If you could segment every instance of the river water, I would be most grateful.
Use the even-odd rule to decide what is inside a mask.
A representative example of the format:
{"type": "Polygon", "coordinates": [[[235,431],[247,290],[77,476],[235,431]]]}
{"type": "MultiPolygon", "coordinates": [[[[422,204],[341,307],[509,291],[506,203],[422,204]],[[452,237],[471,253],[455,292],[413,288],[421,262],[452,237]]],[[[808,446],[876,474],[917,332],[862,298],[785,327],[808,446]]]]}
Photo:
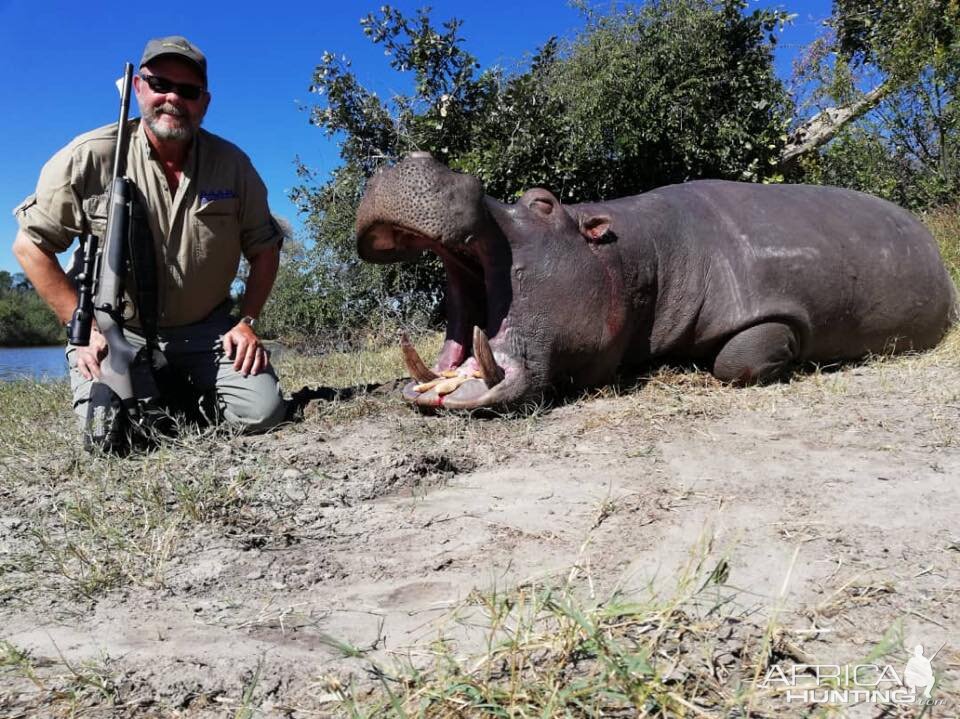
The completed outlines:
{"type": "Polygon", "coordinates": [[[68,377],[68,371],[63,346],[49,346],[45,347],[0,347],[0,381],[7,381],[17,379],[52,380],[62,379],[68,377]]]}

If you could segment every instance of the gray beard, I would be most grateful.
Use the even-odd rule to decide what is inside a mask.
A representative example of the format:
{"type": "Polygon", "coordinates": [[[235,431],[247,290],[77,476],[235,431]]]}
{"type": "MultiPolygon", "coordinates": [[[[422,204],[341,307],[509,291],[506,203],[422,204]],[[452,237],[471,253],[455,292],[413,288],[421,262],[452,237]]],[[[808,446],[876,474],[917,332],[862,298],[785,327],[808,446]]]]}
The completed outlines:
{"type": "Polygon", "coordinates": [[[199,126],[194,124],[189,116],[185,114],[178,114],[174,111],[163,108],[152,110],[143,113],[143,118],[149,128],[159,140],[188,141],[194,137],[199,126]],[[176,117],[183,122],[177,126],[163,125],[159,120],[164,115],[176,117]]]}

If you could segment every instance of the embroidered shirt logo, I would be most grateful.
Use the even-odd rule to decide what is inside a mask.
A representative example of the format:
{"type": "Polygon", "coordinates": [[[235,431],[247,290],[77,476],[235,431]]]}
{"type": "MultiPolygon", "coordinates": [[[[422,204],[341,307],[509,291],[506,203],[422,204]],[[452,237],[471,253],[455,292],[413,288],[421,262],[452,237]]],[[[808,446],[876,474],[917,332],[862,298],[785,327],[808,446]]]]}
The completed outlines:
{"type": "Polygon", "coordinates": [[[233,190],[225,189],[216,189],[214,190],[202,190],[198,193],[201,206],[213,201],[237,198],[238,196],[233,190]]]}

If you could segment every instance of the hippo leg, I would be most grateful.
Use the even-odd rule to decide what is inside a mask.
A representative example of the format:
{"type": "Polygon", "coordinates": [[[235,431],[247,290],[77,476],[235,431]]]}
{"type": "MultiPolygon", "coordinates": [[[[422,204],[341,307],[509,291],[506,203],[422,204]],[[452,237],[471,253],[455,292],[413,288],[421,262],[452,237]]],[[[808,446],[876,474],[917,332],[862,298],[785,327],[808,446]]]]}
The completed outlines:
{"type": "Polygon", "coordinates": [[[773,380],[779,377],[797,357],[797,340],[794,332],[788,325],[775,322],[769,322],[750,327],[732,336],[721,349],[714,363],[713,373],[719,380],[741,384],[749,384],[773,380]]]}

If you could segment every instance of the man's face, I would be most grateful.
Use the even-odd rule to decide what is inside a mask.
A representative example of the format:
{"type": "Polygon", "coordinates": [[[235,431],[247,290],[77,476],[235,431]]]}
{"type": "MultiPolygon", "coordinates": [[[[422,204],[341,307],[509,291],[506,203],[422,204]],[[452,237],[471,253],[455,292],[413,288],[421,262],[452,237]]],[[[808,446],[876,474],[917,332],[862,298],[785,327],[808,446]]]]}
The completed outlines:
{"type": "Polygon", "coordinates": [[[192,139],[200,126],[209,104],[210,94],[204,90],[196,100],[183,97],[175,87],[182,84],[203,87],[202,77],[190,63],[172,56],[160,56],[140,69],[140,73],[134,77],[134,86],[142,118],[154,135],[161,140],[182,141],[186,142],[192,139]],[[154,91],[142,76],[151,76],[168,81],[166,85],[173,83],[174,87],[165,92],[154,91]]]}

